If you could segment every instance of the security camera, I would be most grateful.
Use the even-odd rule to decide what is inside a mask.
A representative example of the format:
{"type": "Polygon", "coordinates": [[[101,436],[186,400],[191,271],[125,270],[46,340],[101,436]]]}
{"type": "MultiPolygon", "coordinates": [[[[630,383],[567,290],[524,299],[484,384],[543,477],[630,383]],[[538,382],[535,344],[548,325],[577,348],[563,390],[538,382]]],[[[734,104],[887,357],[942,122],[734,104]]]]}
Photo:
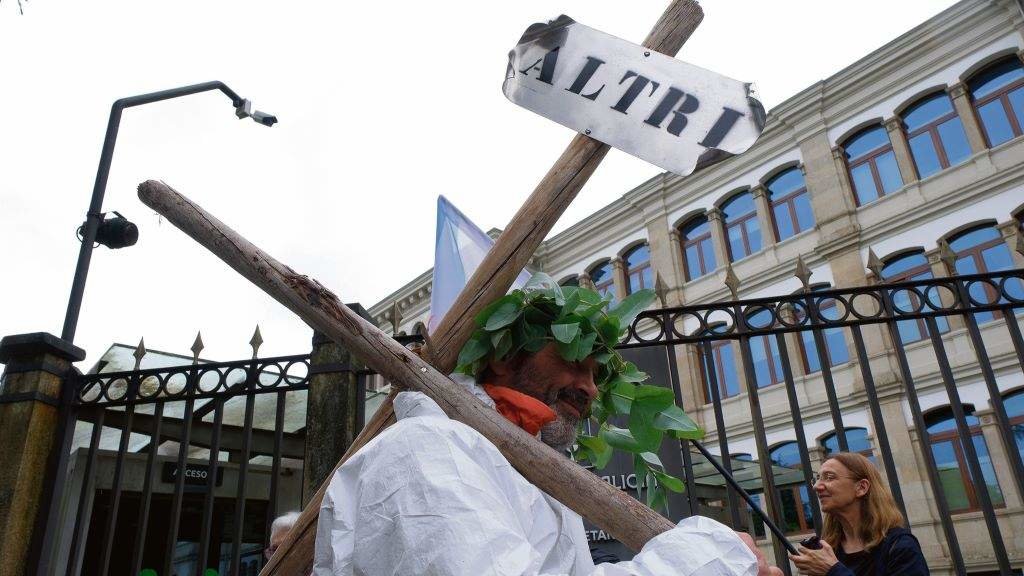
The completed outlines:
{"type": "Polygon", "coordinates": [[[268,114],[257,110],[252,113],[252,119],[257,122],[266,126],[269,127],[273,126],[278,121],[275,115],[268,114]]]}
{"type": "Polygon", "coordinates": [[[247,99],[243,99],[240,105],[236,107],[236,115],[239,119],[243,119],[251,115],[251,102],[247,99]]]}

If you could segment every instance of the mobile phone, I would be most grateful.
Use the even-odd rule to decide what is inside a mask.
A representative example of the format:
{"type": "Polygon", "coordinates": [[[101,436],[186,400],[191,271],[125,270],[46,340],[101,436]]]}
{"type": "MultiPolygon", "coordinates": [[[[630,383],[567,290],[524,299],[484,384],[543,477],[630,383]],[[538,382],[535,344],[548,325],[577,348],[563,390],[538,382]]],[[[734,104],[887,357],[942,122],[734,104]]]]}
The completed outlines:
{"type": "Polygon", "coordinates": [[[820,541],[819,535],[813,535],[801,541],[800,540],[800,545],[808,549],[818,550],[822,548],[820,541]]]}

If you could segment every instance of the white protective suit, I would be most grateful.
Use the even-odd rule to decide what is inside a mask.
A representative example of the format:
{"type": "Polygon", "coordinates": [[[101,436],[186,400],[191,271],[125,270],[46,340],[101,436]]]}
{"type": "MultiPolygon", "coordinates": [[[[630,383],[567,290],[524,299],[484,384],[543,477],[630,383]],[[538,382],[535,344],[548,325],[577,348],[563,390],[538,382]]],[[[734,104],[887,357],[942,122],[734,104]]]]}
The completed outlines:
{"type": "MultiPolygon", "coordinates": [[[[394,401],[398,423],[383,432],[336,471],[321,506],[315,546],[314,576],[516,575],[533,576],[575,575],[610,576],[756,576],[756,558],[739,538],[725,526],[705,517],[692,517],[648,542],[632,561],[593,566],[581,517],[536,487],[515,470],[494,445],[474,429],[448,418],[435,402],[419,392],[401,392],[394,401]]],[[[493,402],[469,379],[456,378],[491,406],[493,402]]]]}

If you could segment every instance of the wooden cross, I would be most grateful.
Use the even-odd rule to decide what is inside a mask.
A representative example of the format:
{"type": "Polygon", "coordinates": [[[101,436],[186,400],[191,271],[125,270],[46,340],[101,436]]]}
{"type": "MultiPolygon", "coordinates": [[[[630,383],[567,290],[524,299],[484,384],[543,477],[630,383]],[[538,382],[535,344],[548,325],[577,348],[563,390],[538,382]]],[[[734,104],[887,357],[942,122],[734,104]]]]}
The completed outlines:
{"type": "MultiPolygon", "coordinates": [[[[473,319],[488,303],[504,295],[554,225],[607,154],[609,146],[583,135],[576,136],[507,226],[435,331],[426,361],[396,343],[393,339],[342,305],[336,296],[315,282],[273,259],[194,203],[161,182],[147,181],[138,186],[140,199],[306,321],[310,325],[340,343],[390,381],[406,389],[421,391],[433,398],[450,417],[472,426],[492,442],[525,478],[636,551],[652,537],[671,528],[673,524],[644,505],[575,464],[490,410],[445,376],[454,368],[461,347],[475,330],[473,319]]],[[[329,478],[311,499],[280,548],[260,574],[264,576],[306,574],[311,568],[319,508],[329,483],[329,478]]],[[[644,42],[644,47],[674,56],[700,23],[704,14],[695,0],[673,0],[644,42]]],[[[372,418],[340,461],[338,467],[395,419],[390,396],[372,418]]]]}

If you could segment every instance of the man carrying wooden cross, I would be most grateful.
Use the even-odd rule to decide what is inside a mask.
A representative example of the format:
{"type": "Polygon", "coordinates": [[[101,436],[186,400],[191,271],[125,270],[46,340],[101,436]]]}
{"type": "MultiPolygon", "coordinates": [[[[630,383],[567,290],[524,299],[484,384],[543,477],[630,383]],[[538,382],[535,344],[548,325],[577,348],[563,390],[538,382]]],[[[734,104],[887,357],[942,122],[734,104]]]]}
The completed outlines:
{"type": "MultiPolygon", "coordinates": [[[[362,574],[527,575],[681,575],[726,576],[782,573],[769,567],[747,534],[742,537],[712,519],[694,516],[649,541],[631,562],[593,566],[580,516],[526,480],[488,439],[469,426],[448,418],[435,401],[420,392],[403,391],[393,401],[398,423],[380,434],[336,471],[321,505],[316,541],[314,574],[318,576],[362,574]]],[[[501,298],[477,316],[478,331],[462,350],[454,380],[516,425],[563,453],[574,444],[580,422],[593,409],[604,410],[595,381],[608,383],[624,373],[638,374],[636,367],[622,359],[613,347],[638,310],[650,302],[645,293],[612,311],[596,292],[575,288],[560,288],[551,281],[544,287],[532,285],[501,298]]]]}

